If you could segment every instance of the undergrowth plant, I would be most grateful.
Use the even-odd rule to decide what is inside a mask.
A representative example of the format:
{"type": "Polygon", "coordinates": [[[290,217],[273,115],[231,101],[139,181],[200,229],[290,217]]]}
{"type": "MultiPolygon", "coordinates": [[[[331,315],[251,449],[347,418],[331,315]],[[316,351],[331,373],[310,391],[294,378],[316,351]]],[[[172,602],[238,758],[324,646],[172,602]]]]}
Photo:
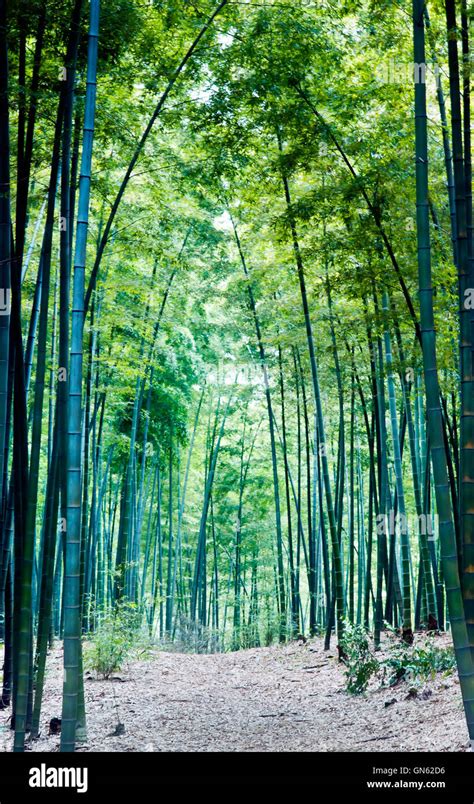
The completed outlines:
{"type": "Polygon", "coordinates": [[[432,639],[428,639],[425,644],[418,646],[408,646],[402,643],[395,644],[392,648],[389,655],[383,662],[384,674],[388,673],[388,682],[391,687],[403,680],[414,685],[424,682],[435,677],[437,673],[451,674],[454,670],[456,665],[453,647],[439,647],[434,644],[432,639]]]}
{"type": "Polygon", "coordinates": [[[125,663],[134,657],[139,651],[143,652],[149,644],[149,639],[145,631],[142,627],[142,614],[140,608],[129,602],[119,603],[102,617],[96,630],[86,648],[85,656],[86,660],[86,667],[94,671],[104,679],[108,679],[112,673],[121,669],[125,663]]]}
{"type": "Polygon", "coordinates": [[[366,690],[370,680],[379,668],[379,662],[372,651],[368,635],[364,626],[352,624],[346,620],[340,643],[341,656],[346,666],[347,690],[353,694],[361,694],[366,690]]]}
{"type": "Polygon", "coordinates": [[[340,641],[340,656],[345,665],[346,685],[347,691],[353,694],[360,694],[365,692],[372,677],[380,673],[382,684],[388,679],[389,687],[401,682],[406,682],[415,687],[435,677],[437,673],[443,673],[446,677],[454,672],[456,665],[453,647],[440,647],[435,644],[433,637],[428,637],[423,644],[409,646],[398,638],[389,644],[387,657],[380,660],[376,658],[371,647],[369,635],[363,625],[354,625],[346,620],[343,635],[340,641]]]}

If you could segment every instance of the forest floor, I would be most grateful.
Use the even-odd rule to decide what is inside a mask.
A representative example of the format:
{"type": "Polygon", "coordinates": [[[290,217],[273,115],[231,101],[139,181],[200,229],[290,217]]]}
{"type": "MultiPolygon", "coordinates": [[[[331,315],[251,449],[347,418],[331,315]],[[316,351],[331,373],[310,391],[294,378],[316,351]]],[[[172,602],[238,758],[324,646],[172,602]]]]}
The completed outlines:
{"type": "MultiPolygon", "coordinates": [[[[183,654],[155,650],[144,660],[131,663],[109,680],[99,680],[90,674],[86,675],[85,690],[88,725],[88,742],[79,747],[80,751],[220,751],[224,752],[349,751],[466,751],[468,740],[458,681],[454,674],[446,678],[440,674],[422,686],[415,697],[409,694],[409,686],[403,682],[394,687],[382,687],[380,681],[372,682],[366,695],[352,696],[345,691],[344,666],[338,662],[336,647],[325,653],[321,639],[311,639],[306,644],[294,643],[221,654],[183,654]]],[[[60,647],[50,654],[46,685],[40,738],[28,746],[32,751],[58,751],[59,735],[49,735],[49,720],[61,716],[62,655],[60,647]]],[[[9,728],[9,710],[0,712],[0,750],[11,750],[12,733],[9,728]]],[[[439,645],[449,644],[449,636],[435,637],[439,645]]]]}

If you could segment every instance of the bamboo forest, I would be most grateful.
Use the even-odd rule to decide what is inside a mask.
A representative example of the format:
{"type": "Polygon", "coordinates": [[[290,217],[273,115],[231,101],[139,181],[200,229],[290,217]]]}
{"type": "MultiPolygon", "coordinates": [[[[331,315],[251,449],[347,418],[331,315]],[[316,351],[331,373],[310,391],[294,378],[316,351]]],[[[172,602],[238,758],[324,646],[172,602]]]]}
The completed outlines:
{"type": "Polygon", "coordinates": [[[474,743],[474,242],[471,89],[473,3],[466,0],[95,0],[0,0],[0,752],[314,751],[470,751],[474,743]]]}

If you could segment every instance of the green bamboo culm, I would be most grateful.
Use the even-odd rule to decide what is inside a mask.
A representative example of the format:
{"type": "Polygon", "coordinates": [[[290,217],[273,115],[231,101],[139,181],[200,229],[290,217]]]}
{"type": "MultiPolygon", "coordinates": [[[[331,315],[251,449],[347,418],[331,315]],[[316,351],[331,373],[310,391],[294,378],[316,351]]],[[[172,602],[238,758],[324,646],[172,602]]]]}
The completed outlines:
{"type": "Polygon", "coordinates": [[[78,723],[78,700],[82,683],[80,579],[81,492],[82,392],[83,341],[85,269],[89,208],[91,170],[96,101],[96,87],[100,0],[90,0],[90,19],[88,41],[87,74],[83,143],[81,162],[74,271],[68,425],[68,452],[66,558],[64,585],[64,668],[61,752],[75,751],[76,737],[85,738],[85,722],[78,723]],[[77,725],[81,729],[76,733],[77,725]]]}
{"type": "Polygon", "coordinates": [[[304,267],[292,206],[288,179],[284,169],[282,135],[277,127],[277,139],[280,162],[280,169],[292,239],[293,251],[297,270],[309,356],[314,400],[316,408],[316,418],[324,488],[331,541],[334,572],[334,586],[336,613],[336,630],[339,641],[343,635],[345,610],[344,601],[344,583],[341,552],[331,486],[325,433],[324,420],[312,326],[309,308],[304,267]]]}
{"type": "Polygon", "coordinates": [[[54,430],[51,470],[48,476],[44,513],[43,536],[43,550],[40,592],[40,601],[38,609],[38,623],[35,662],[36,671],[35,680],[35,690],[31,734],[34,739],[39,736],[40,716],[43,697],[48,643],[51,624],[54,577],[54,562],[56,542],[55,541],[59,499],[58,470],[58,430],[56,426],[54,430]]]}
{"type": "Polygon", "coordinates": [[[247,292],[254,322],[259,353],[260,362],[264,383],[265,395],[268,418],[271,453],[275,516],[278,577],[278,583],[277,587],[279,607],[279,631],[281,642],[286,639],[286,603],[285,580],[283,557],[283,546],[278,468],[275,433],[273,408],[266,354],[251,279],[236,224],[228,208],[228,213],[231,220],[236,244],[245,277],[247,281],[247,292]]]}
{"type": "MultiPolygon", "coordinates": [[[[474,670],[469,643],[459,576],[457,551],[448,479],[447,462],[445,449],[436,353],[436,337],[434,325],[430,240],[428,190],[428,161],[426,87],[424,82],[418,81],[415,85],[416,206],[417,212],[417,250],[421,331],[422,335],[423,367],[427,405],[427,419],[438,515],[443,576],[445,581],[448,609],[464,707],[472,748],[474,739],[474,670]]],[[[424,21],[424,0],[413,0],[413,20],[414,62],[421,65],[425,63],[424,21]]]]}
{"type": "Polygon", "coordinates": [[[399,325],[392,300],[392,311],[394,315],[395,331],[402,370],[400,376],[403,394],[409,442],[415,504],[418,521],[419,551],[423,584],[426,592],[427,610],[427,625],[429,630],[435,630],[439,627],[438,620],[439,616],[435,596],[429,550],[429,544],[428,535],[432,536],[432,528],[428,521],[428,515],[423,514],[420,478],[419,457],[417,450],[417,445],[410,393],[412,382],[416,377],[411,378],[411,371],[407,371],[405,354],[399,325]]]}
{"type": "Polygon", "coordinates": [[[392,436],[395,477],[400,520],[401,556],[403,612],[403,638],[410,644],[413,640],[411,609],[410,564],[410,549],[402,471],[402,463],[394,378],[393,373],[393,361],[388,317],[389,309],[388,293],[384,292],[382,300],[382,307],[384,315],[384,338],[387,373],[387,380],[392,436]]]}
{"type": "MultiPolygon", "coordinates": [[[[8,68],[7,26],[6,13],[6,4],[2,2],[0,13],[0,148],[0,295],[0,302],[8,314],[0,315],[0,479],[3,478],[4,466],[5,442],[7,427],[7,395],[8,383],[10,326],[9,303],[11,288],[11,235],[10,204],[10,158],[9,137],[8,68]]],[[[3,500],[1,500],[1,510],[3,510],[3,500]]]]}
{"type": "Polygon", "coordinates": [[[461,402],[459,476],[459,504],[462,553],[459,559],[463,566],[463,590],[465,614],[470,641],[474,657],[474,517],[472,513],[473,497],[473,486],[472,479],[474,474],[472,445],[474,421],[473,409],[474,399],[474,386],[473,375],[471,313],[466,302],[465,294],[472,285],[470,252],[472,244],[468,238],[471,233],[467,213],[467,193],[468,180],[465,169],[470,160],[467,150],[468,143],[463,143],[463,113],[461,109],[461,80],[458,50],[458,33],[456,15],[456,3],[452,0],[445,0],[446,26],[447,30],[451,116],[452,157],[454,180],[456,220],[456,247],[458,278],[460,338],[459,343],[459,359],[461,402]]]}

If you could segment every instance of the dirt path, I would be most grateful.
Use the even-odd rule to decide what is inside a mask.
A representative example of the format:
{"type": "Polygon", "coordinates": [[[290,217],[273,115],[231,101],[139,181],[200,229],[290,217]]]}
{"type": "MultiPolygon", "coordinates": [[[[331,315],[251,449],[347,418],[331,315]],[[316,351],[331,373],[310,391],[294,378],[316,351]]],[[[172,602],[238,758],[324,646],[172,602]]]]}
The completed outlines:
{"type": "MultiPolygon", "coordinates": [[[[324,653],[320,639],[307,643],[248,650],[225,654],[197,655],[157,652],[148,660],[132,664],[112,680],[100,681],[88,676],[85,683],[86,704],[88,717],[88,742],[80,750],[99,751],[465,751],[468,740],[457,679],[438,676],[424,686],[425,695],[407,699],[407,684],[389,689],[376,685],[364,696],[351,696],[344,691],[344,673],[333,652],[324,653]],[[125,732],[118,736],[112,736],[118,722],[124,724],[125,732]]],[[[31,748],[38,751],[56,751],[59,743],[59,736],[46,736],[50,717],[59,716],[62,678],[61,655],[59,649],[50,658],[43,716],[43,735],[31,748]]],[[[11,750],[11,732],[8,728],[8,712],[0,712],[0,750],[11,750]]]]}

